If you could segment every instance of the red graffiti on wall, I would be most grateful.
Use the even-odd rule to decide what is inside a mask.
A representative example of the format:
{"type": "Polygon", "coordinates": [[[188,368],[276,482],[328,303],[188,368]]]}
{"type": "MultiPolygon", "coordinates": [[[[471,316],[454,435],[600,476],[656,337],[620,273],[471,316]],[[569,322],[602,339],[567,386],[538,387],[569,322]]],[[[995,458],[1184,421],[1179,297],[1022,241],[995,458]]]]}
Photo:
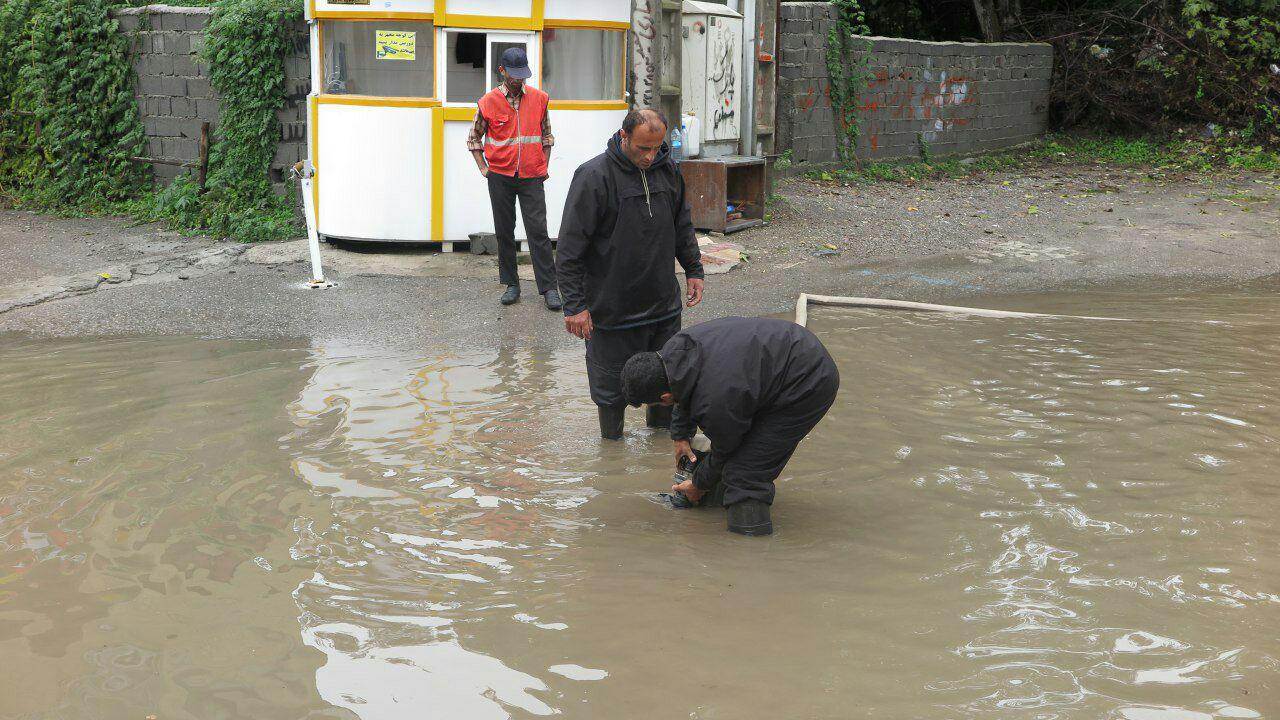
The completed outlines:
{"type": "Polygon", "coordinates": [[[803,111],[808,112],[813,110],[821,99],[824,107],[830,107],[830,89],[827,83],[816,80],[810,80],[803,83],[803,89],[798,92],[795,98],[796,106],[803,111]]]}
{"type": "Polygon", "coordinates": [[[879,135],[886,119],[925,121],[920,123],[920,131],[928,141],[933,141],[936,134],[969,125],[972,108],[977,102],[979,82],[967,76],[923,69],[903,70],[893,74],[885,67],[874,71],[858,108],[866,138],[873,152],[879,148],[879,135]]]}
{"type": "Polygon", "coordinates": [[[796,96],[796,104],[798,108],[806,112],[810,111],[814,108],[817,99],[817,95],[815,87],[812,83],[808,83],[804,91],[796,96]]]}
{"type": "Polygon", "coordinates": [[[894,119],[936,120],[934,130],[945,130],[956,120],[961,120],[965,106],[975,104],[977,95],[977,82],[965,76],[955,76],[943,71],[937,73],[922,71],[923,78],[916,80],[912,72],[904,71],[891,78],[885,73],[869,84],[868,93],[882,93],[886,98],[885,105],[894,119]]]}

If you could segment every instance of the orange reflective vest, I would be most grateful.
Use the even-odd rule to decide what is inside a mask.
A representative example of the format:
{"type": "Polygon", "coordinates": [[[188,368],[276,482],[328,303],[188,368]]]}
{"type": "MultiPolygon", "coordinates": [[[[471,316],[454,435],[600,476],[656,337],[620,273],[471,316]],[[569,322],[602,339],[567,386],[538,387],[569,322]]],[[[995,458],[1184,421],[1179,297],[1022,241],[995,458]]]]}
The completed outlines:
{"type": "Polygon", "coordinates": [[[548,176],[547,158],[542,143],[542,124],[548,108],[548,94],[526,84],[518,111],[512,109],[502,88],[495,88],[480,99],[479,108],[487,124],[484,152],[490,171],[507,176],[518,176],[524,178],[539,178],[548,176]]]}

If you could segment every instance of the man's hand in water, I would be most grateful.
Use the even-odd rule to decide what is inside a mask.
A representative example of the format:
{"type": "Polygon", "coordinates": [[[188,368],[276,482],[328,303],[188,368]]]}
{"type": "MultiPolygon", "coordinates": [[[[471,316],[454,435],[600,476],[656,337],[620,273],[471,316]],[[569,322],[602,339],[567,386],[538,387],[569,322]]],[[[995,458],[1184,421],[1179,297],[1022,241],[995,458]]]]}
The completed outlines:
{"type": "Polygon", "coordinates": [[[672,490],[682,492],[692,503],[696,503],[702,498],[705,493],[694,486],[693,480],[688,480],[672,487],[672,490]]]}
{"type": "Polygon", "coordinates": [[[690,462],[696,462],[697,458],[691,447],[689,440],[674,440],[674,455],[677,468],[679,468],[680,462],[682,458],[688,458],[690,462]]]}

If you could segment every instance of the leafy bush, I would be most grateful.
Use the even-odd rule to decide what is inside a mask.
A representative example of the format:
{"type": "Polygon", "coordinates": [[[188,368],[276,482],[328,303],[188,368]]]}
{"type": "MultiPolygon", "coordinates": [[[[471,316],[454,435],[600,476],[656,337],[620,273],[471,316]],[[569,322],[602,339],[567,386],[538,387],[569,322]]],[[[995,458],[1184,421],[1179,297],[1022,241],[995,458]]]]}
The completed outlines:
{"type": "Polygon", "coordinates": [[[1194,122],[1244,130],[1262,144],[1280,145],[1280,0],[944,0],[858,0],[863,19],[874,34],[933,40],[972,40],[981,34],[977,14],[992,15],[994,34],[1005,40],[1050,42],[1056,47],[1051,99],[1052,120],[1058,129],[1087,124],[1142,131],[1194,122]]]}
{"type": "Polygon", "coordinates": [[[278,229],[295,232],[288,222],[281,227],[280,218],[291,206],[273,193],[269,172],[281,131],[277,113],[285,97],[285,59],[293,48],[291,38],[292,27],[302,16],[302,4],[293,0],[217,0],[207,34],[206,54],[210,69],[210,81],[222,99],[221,123],[211,151],[207,193],[201,204],[201,226],[210,231],[244,240],[261,239],[278,229]]]}
{"type": "Polygon", "coordinates": [[[1089,122],[1141,129],[1192,122],[1245,130],[1266,144],[1280,144],[1280,66],[1280,0],[1168,0],[1151,3],[1125,0],[1121,3],[1093,1],[1070,11],[1027,15],[1025,36],[1051,38],[1056,50],[1051,110],[1059,127],[1089,122]]]}
{"type": "Polygon", "coordinates": [[[128,212],[143,220],[162,220],[182,231],[206,233],[248,241],[298,236],[293,200],[274,194],[269,170],[281,132],[276,114],[285,97],[284,60],[293,49],[291,34],[303,11],[299,0],[212,0],[213,16],[206,33],[206,56],[211,82],[221,97],[221,117],[211,149],[206,188],[203,194],[190,177],[180,178],[168,188],[151,190],[146,166],[129,159],[145,155],[145,135],[134,96],[134,75],[128,37],[121,33],[109,10],[126,3],[108,0],[3,0],[0,4],[0,166],[0,189],[14,204],[42,209],[77,212],[128,212]]]}
{"type": "Polygon", "coordinates": [[[6,117],[0,128],[0,180],[27,205],[44,208],[63,207],[96,208],[124,199],[142,190],[147,174],[128,158],[143,154],[145,138],[133,92],[133,77],[128,38],[119,32],[117,23],[109,17],[110,4],[101,0],[8,0],[0,11],[0,90],[8,100],[6,117]],[[14,116],[14,111],[32,113],[14,116]]]}
{"type": "Polygon", "coordinates": [[[28,111],[30,99],[19,82],[19,71],[29,63],[32,28],[31,23],[34,6],[32,0],[9,0],[0,4],[0,191],[21,191],[31,185],[38,170],[38,155],[35,144],[35,121],[32,116],[15,114],[28,111]]]}

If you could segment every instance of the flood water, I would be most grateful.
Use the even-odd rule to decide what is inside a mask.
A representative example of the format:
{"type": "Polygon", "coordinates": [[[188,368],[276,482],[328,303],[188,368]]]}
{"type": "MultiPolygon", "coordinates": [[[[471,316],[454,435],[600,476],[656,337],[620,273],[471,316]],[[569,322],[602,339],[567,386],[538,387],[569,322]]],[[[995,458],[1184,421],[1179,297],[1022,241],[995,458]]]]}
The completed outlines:
{"type": "Polygon", "coordinates": [[[814,309],[811,324],[842,366],[842,397],[796,455],[781,481],[771,538],[742,538],[725,532],[723,510],[674,511],[653,500],[671,476],[670,443],[631,417],[625,444],[600,443],[578,350],[544,354],[513,345],[496,351],[423,356],[344,346],[187,339],[0,339],[0,718],[526,718],[1116,718],[1142,720],[1275,717],[1280,714],[1280,323],[1273,283],[1177,298],[1122,294],[1019,300],[1017,306],[1141,318],[1140,323],[981,319],[896,312],[814,309]]]}

